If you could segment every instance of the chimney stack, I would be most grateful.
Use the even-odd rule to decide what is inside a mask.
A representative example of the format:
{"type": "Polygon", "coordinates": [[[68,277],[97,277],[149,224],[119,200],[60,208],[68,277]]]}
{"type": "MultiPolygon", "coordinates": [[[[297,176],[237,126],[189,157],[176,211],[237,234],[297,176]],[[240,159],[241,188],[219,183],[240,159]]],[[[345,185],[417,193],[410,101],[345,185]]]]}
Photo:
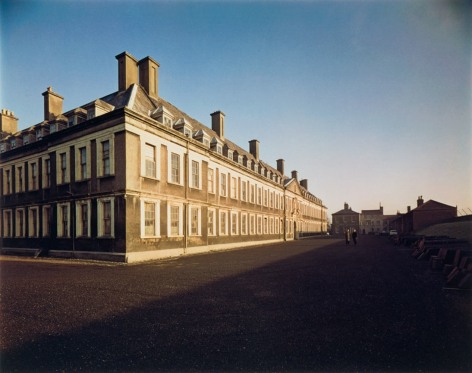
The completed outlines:
{"type": "Polygon", "coordinates": [[[224,121],[225,115],[222,111],[217,111],[211,114],[212,120],[212,130],[216,132],[221,139],[224,140],[224,121]]]}
{"type": "Polygon", "coordinates": [[[15,117],[13,112],[6,109],[2,109],[1,111],[0,118],[0,132],[3,132],[12,134],[17,132],[18,130],[18,118],[15,117]]]}
{"type": "Polygon", "coordinates": [[[300,181],[300,185],[306,189],[307,191],[308,189],[308,180],[306,179],[304,179],[300,181]]]}
{"type": "Polygon", "coordinates": [[[407,212],[408,214],[411,210],[411,206],[407,206],[407,212]]]}
{"type": "Polygon", "coordinates": [[[293,170],[291,174],[292,174],[292,178],[298,180],[298,172],[295,170],[293,170]]]}
{"type": "Polygon", "coordinates": [[[417,200],[417,207],[421,207],[419,206],[423,205],[424,201],[422,196],[419,196],[417,200]]]}
{"type": "Polygon", "coordinates": [[[349,209],[349,205],[346,203],[344,203],[344,210],[348,210],[349,209]]]}
{"type": "Polygon", "coordinates": [[[138,62],[139,74],[139,81],[141,85],[151,97],[157,99],[158,97],[158,73],[159,63],[154,60],[149,56],[142,59],[138,62]]]}
{"type": "Polygon", "coordinates": [[[259,160],[259,141],[255,139],[249,141],[249,152],[257,159],[255,160],[259,160]]]}
{"type": "Polygon", "coordinates": [[[278,159],[277,162],[277,169],[281,174],[283,177],[284,173],[284,160],[282,159],[278,159]]]}
{"type": "Polygon", "coordinates": [[[42,94],[44,97],[44,120],[48,121],[54,119],[62,114],[63,97],[52,91],[52,87],[48,87],[46,91],[42,94]]]}
{"type": "Polygon", "coordinates": [[[116,56],[116,58],[118,61],[118,90],[123,91],[129,88],[133,84],[138,84],[138,61],[131,55],[126,51],[116,56]]]}

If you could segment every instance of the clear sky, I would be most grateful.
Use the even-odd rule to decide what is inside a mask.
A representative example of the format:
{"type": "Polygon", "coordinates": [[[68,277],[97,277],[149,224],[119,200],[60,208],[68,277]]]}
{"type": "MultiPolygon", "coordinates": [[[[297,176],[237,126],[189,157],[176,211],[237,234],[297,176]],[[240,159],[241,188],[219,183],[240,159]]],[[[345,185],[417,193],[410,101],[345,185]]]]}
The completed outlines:
{"type": "Polygon", "coordinates": [[[285,174],[297,169],[300,180],[307,178],[310,192],[323,200],[330,214],[342,209],[345,201],[355,210],[375,209],[382,203],[385,213],[405,212],[407,204],[415,208],[417,196],[472,210],[472,110],[471,106],[472,66],[472,10],[470,1],[128,1],[36,1],[2,0],[1,5],[1,107],[14,111],[22,130],[43,120],[43,93],[49,85],[64,98],[64,111],[69,110],[118,90],[116,54],[127,51],[139,59],[149,55],[159,62],[159,94],[192,117],[211,127],[210,113],[220,109],[226,114],[225,136],[247,150],[249,140],[259,139],[261,159],[275,167],[277,158],[285,158],[285,174]]]}

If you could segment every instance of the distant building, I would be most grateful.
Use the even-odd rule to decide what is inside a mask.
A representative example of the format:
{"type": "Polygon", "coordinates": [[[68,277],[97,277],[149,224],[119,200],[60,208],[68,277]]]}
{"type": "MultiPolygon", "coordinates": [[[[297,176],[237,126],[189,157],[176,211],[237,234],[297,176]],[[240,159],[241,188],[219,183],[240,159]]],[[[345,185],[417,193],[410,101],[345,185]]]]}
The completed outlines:
{"type": "Polygon", "coordinates": [[[356,212],[352,210],[346,202],[344,205],[344,209],[332,214],[332,223],[331,230],[332,234],[343,234],[347,229],[359,231],[360,227],[360,213],[356,212]]]}
{"type": "Polygon", "coordinates": [[[450,206],[433,200],[426,201],[425,203],[421,195],[417,200],[417,206],[414,210],[407,206],[407,212],[403,214],[398,213],[397,217],[390,222],[391,229],[396,229],[399,234],[407,234],[412,233],[432,225],[443,222],[449,219],[457,217],[457,207],[450,206]]]}
{"type": "Polygon", "coordinates": [[[360,232],[363,234],[379,234],[388,231],[390,228],[390,223],[391,219],[395,217],[395,215],[384,215],[383,210],[383,206],[380,206],[380,208],[376,210],[361,210],[360,221],[360,232]]]}
{"type": "Polygon", "coordinates": [[[12,249],[43,249],[56,256],[103,258],[129,262],[141,260],[294,239],[302,235],[327,232],[327,210],[320,199],[308,191],[308,180],[299,180],[295,170],[290,177],[284,176],[284,159],[279,159],[275,168],[259,159],[259,140],[249,140],[249,149],[245,150],[225,137],[225,114],[219,110],[211,113],[211,126],[207,127],[162,98],[158,89],[158,63],[149,57],[138,60],[125,51],[116,57],[118,64],[118,91],[63,113],[63,98],[49,87],[44,93],[44,120],[26,130],[18,131],[18,119],[11,111],[3,110],[0,116],[0,207],[2,247],[12,249]]]}

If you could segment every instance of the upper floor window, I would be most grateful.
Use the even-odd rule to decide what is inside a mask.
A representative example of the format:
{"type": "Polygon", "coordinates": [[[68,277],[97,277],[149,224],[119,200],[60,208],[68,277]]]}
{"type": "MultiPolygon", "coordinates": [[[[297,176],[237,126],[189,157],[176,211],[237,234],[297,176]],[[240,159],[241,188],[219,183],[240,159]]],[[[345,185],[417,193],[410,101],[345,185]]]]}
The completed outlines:
{"type": "Polygon", "coordinates": [[[49,188],[51,185],[51,163],[49,158],[45,159],[44,158],[43,169],[43,188],[49,188]]]}
{"type": "Polygon", "coordinates": [[[102,176],[106,176],[111,174],[110,161],[110,142],[111,141],[107,140],[101,142],[101,146],[102,162],[101,166],[102,170],[102,176]]]}
{"type": "Polygon", "coordinates": [[[214,186],[215,182],[214,173],[214,169],[210,168],[208,168],[208,192],[211,193],[215,193],[215,188],[214,186]]]}
{"type": "Polygon", "coordinates": [[[180,155],[175,153],[171,153],[171,182],[178,184],[180,184],[180,155]]]}
{"type": "Polygon", "coordinates": [[[90,237],[90,201],[78,201],[76,207],[76,216],[77,232],[77,236],[82,237],[90,237]]]}
{"type": "Polygon", "coordinates": [[[17,189],[20,193],[24,191],[24,173],[23,168],[22,166],[18,166],[17,169],[17,189]]]}
{"type": "Polygon", "coordinates": [[[65,184],[68,180],[68,175],[67,170],[68,172],[67,161],[67,153],[60,153],[59,158],[59,167],[58,180],[60,184],[65,184]]]}
{"type": "Polygon", "coordinates": [[[145,146],[145,176],[148,177],[152,178],[156,178],[156,147],[152,145],[146,143],[145,146]]]}
{"type": "Polygon", "coordinates": [[[80,148],[79,149],[79,178],[83,180],[87,178],[87,151],[86,147],[82,147],[80,148]]]}
{"type": "Polygon", "coordinates": [[[223,172],[220,176],[220,195],[224,197],[226,196],[226,190],[227,186],[226,181],[226,174],[223,174],[223,172]]]}
{"type": "Polygon", "coordinates": [[[237,179],[236,177],[232,177],[231,180],[231,198],[236,199],[237,199],[237,179]]]}
{"type": "Polygon", "coordinates": [[[37,163],[30,163],[30,190],[34,190],[38,189],[38,170],[37,163]]]}
{"type": "Polygon", "coordinates": [[[5,170],[5,178],[4,183],[5,185],[4,190],[4,194],[11,194],[11,188],[12,184],[11,177],[11,170],[9,169],[7,170],[5,170]]]}
{"type": "Polygon", "coordinates": [[[247,201],[247,183],[246,181],[242,181],[241,184],[241,200],[243,201],[247,201]]]}
{"type": "Polygon", "coordinates": [[[192,187],[195,188],[199,188],[199,180],[200,176],[199,167],[199,162],[195,161],[192,161],[192,183],[192,187]]]}

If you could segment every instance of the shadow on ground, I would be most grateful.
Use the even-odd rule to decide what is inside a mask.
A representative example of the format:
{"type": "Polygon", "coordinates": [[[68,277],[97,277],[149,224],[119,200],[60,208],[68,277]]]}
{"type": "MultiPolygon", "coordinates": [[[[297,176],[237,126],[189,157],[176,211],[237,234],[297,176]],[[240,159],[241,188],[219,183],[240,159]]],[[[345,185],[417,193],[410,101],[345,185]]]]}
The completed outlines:
{"type": "MultiPolygon", "coordinates": [[[[150,294],[157,294],[137,308],[63,332],[39,337],[2,353],[2,371],[11,371],[239,371],[471,371],[470,320],[454,306],[454,300],[424,274],[425,269],[410,261],[407,253],[399,251],[383,238],[368,237],[357,248],[347,247],[339,240],[305,240],[284,259],[213,281],[186,291],[159,298],[156,284],[146,284],[150,294]]],[[[198,276],[208,276],[207,270],[212,271],[242,260],[248,256],[235,251],[181,259],[171,264],[173,276],[179,276],[198,283],[198,276]]],[[[163,263],[104,269],[118,276],[125,271],[131,271],[134,276],[166,270],[163,263]]],[[[274,246],[272,252],[291,249],[289,244],[274,246]]],[[[270,255],[270,248],[260,250],[258,255],[270,255]]]]}

